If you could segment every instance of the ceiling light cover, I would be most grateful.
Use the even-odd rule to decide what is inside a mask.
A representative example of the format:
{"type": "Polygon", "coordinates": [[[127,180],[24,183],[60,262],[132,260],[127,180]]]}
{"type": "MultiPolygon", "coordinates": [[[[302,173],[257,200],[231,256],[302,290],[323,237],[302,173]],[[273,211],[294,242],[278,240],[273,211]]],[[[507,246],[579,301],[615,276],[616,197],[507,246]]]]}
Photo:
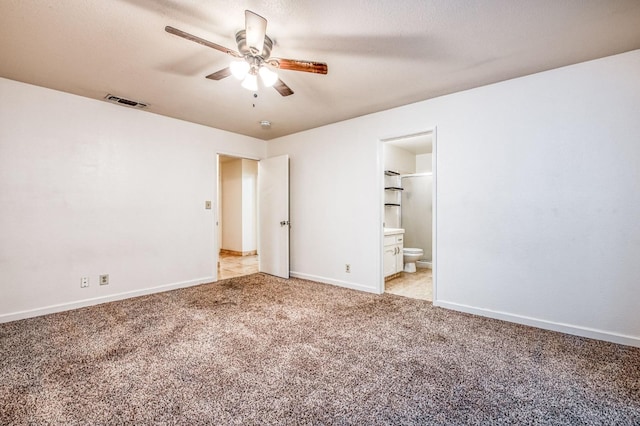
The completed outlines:
{"type": "Polygon", "coordinates": [[[241,86],[246,89],[253,91],[257,91],[258,87],[257,76],[253,74],[247,74],[242,83],[241,86]]]}
{"type": "Polygon", "coordinates": [[[243,80],[247,75],[249,71],[250,67],[249,63],[243,60],[241,61],[235,61],[231,62],[230,66],[231,72],[234,77],[239,80],[243,80]]]}
{"type": "Polygon", "coordinates": [[[278,79],[278,75],[274,72],[268,68],[264,66],[260,67],[259,72],[261,78],[263,82],[266,87],[271,87],[275,84],[278,79]]]}

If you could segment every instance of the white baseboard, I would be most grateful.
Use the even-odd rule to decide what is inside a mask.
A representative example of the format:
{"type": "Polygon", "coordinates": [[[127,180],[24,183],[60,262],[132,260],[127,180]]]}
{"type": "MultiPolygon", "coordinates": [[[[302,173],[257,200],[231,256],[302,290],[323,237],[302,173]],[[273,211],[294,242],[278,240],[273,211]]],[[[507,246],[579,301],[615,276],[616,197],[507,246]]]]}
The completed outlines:
{"type": "MultiPolygon", "coordinates": [[[[559,332],[636,347],[640,347],[640,338],[601,330],[550,321],[488,309],[478,308],[461,304],[439,300],[434,300],[433,305],[439,307],[472,314],[516,323],[559,332]]],[[[210,276],[187,281],[162,285],[148,288],[99,297],[5,314],[0,314],[0,323],[8,322],[100,304],[115,301],[156,293],[213,282],[215,278],[210,276]]],[[[291,271],[290,276],[370,293],[380,293],[377,289],[356,284],[350,282],[332,279],[319,276],[291,271]]]]}
{"type": "Polygon", "coordinates": [[[120,293],[77,301],[53,305],[29,310],[21,311],[0,315],[0,323],[8,322],[50,314],[115,301],[156,293],[208,283],[214,281],[216,277],[210,276],[182,282],[167,284],[149,288],[120,293]]]}
{"type": "Polygon", "coordinates": [[[365,292],[379,294],[379,292],[377,288],[368,287],[356,284],[350,282],[332,279],[314,275],[290,271],[290,275],[291,277],[329,284],[337,286],[365,292]]]}
{"type": "Polygon", "coordinates": [[[631,336],[590,328],[555,322],[493,310],[474,307],[456,303],[438,300],[434,301],[432,305],[453,310],[472,314],[506,321],[558,332],[580,336],[629,346],[640,347],[640,337],[631,336]]]}

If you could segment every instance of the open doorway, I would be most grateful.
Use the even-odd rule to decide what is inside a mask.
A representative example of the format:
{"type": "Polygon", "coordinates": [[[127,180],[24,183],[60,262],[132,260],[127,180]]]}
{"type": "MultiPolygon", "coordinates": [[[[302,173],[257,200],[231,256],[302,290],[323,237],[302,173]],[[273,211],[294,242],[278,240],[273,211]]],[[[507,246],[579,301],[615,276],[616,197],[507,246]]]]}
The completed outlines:
{"type": "Polygon", "coordinates": [[[434,145],[434,131],[382,140],[382,153],[384,173],[384,217],[383,253],[384,275],[383,290],[389,293],[430,301],[434,301],[434,276],[433,271],[435,255],[435,224],[434,145]]]}
{"type": "Polygon", "coordinates": [[[244,158],[223,154],[217,154],[217,212],[215,250],[218,259],[217,268],[217,279],[223,279],[247,275],[258,272],[264,273],[287,279],[289,275],[289,239],[290,235],[289,202],[289,155],[283,155],[257,160],[244,158]]]}
{"type": "Polygon", "coordinates": [[[218,279],[225,279],[257,273],[259,269],[258,248],[258,218],[257,203],[258,161],[250,159],[222,155],[218,155],[218,209],[217,213],[218,221],[218,245],[219,252],[217,270],[218,279]]]}

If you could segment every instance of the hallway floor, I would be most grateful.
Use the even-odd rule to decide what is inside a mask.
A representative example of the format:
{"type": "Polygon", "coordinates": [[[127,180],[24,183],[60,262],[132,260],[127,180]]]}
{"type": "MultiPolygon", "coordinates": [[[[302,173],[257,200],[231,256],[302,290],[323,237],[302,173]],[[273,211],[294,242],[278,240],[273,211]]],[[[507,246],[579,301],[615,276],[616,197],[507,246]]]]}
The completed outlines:
{"type": "Polygon", "coordinates": [[[243,256],[224,254],[219,255],[218,275],[218,279],[225,279],[257,273],[259,269],[258,262],[258,255],[248,256],[243,256]]]}
{"type": "Polygon", "coordinates": [[[400,276],[385,282],[385,292],[397,295],[423,300],[432,301],[433,299],[433,292],[432,269],[422,268],[418,268],[415,273],[410,273],[402,272],[400,276]]]}

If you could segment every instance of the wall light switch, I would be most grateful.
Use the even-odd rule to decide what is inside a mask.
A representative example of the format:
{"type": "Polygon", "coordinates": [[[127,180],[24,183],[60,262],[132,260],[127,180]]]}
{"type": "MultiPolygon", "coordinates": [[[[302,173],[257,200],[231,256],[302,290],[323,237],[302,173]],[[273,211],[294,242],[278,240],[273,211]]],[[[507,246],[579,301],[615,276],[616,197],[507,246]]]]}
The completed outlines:
{"type": "Polygon", "coordinates": [[[205,201],[205,209],[211,209],[212,207],[212,202],[210,201],[205,201]]]}

